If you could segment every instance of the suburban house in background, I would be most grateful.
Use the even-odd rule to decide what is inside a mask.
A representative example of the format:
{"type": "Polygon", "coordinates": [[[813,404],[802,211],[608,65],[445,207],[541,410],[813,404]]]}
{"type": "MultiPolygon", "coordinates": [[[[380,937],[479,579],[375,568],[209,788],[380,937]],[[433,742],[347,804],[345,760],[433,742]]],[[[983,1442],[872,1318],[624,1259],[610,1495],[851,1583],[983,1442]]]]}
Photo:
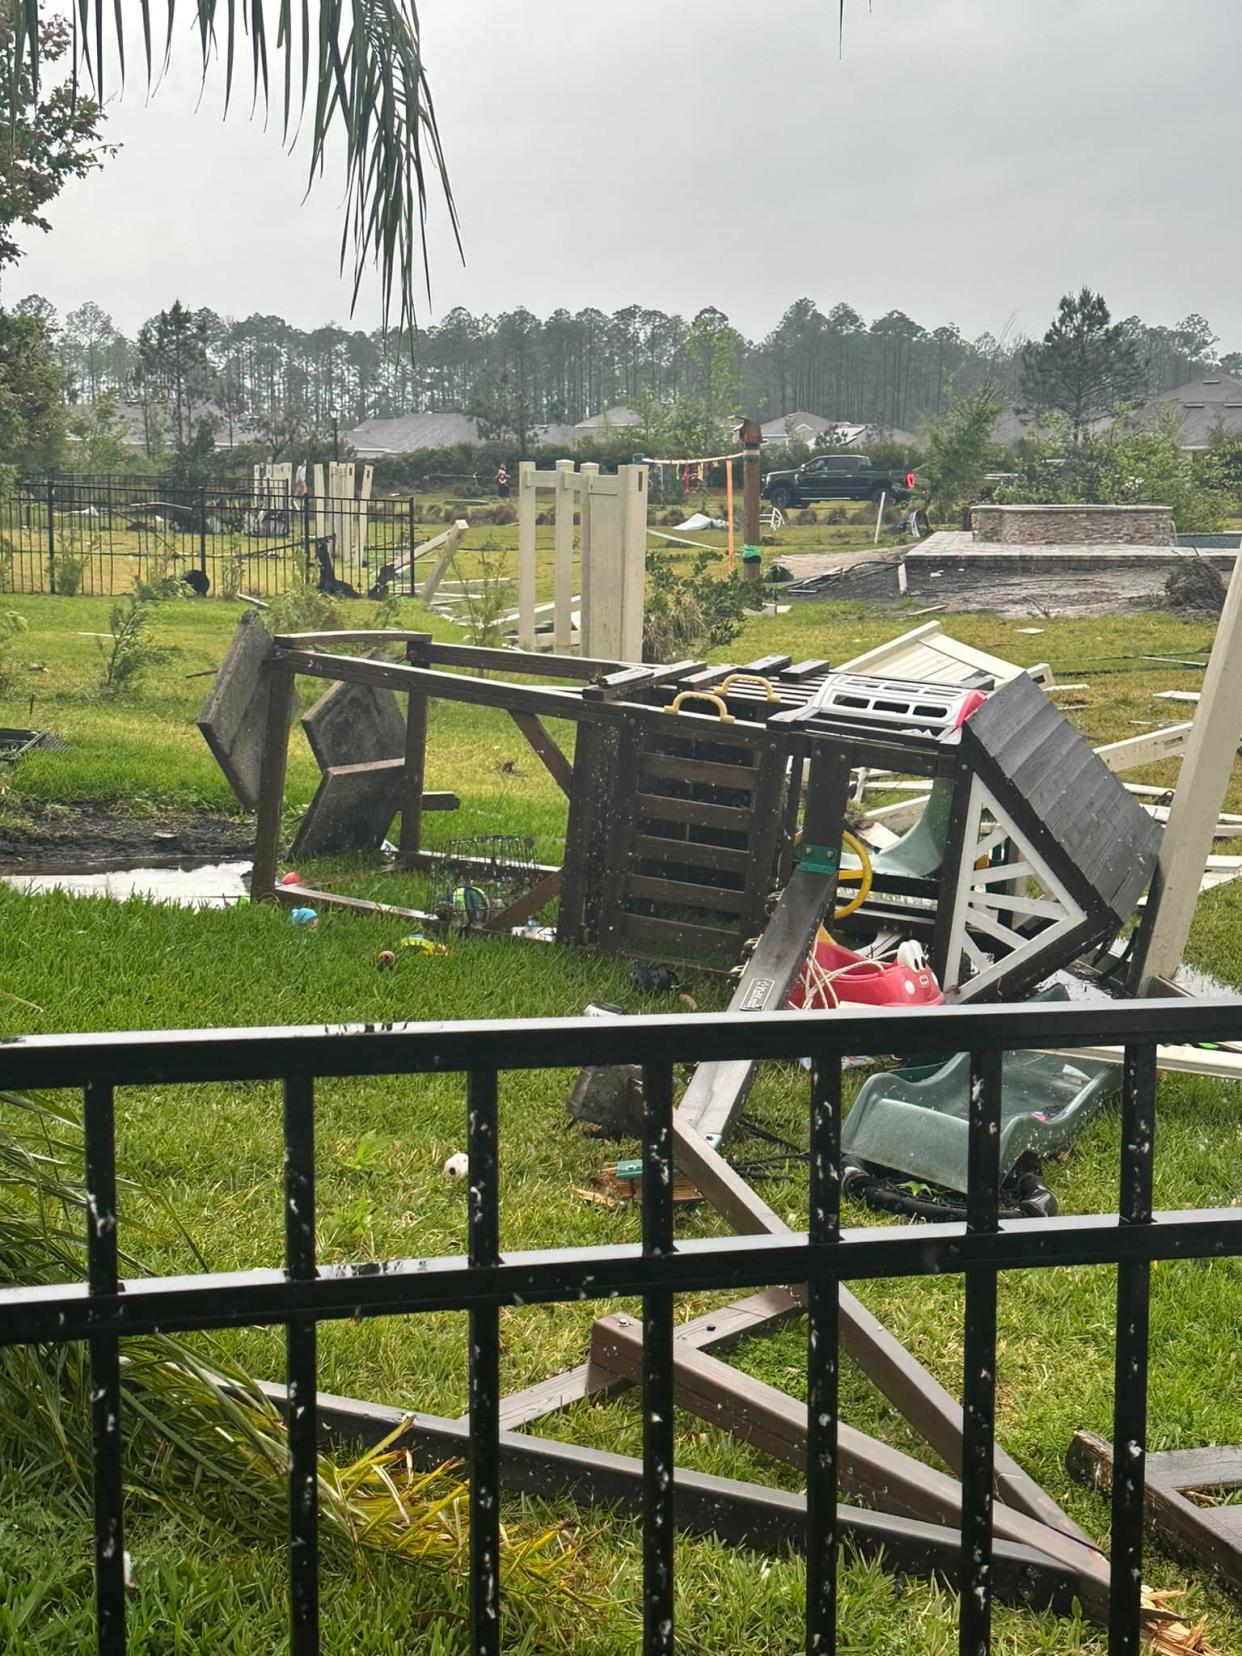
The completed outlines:
{"type": "Polygon", "coordinates": [[[1206,449],[1217,430],[1231,436],[1242,435],[1242,380],[1218,371],[1160,394],[1145,404],[1136,417],[1137,423],[1148,423],[1175,408],[1180,412],[1181,425],[1179,446],[1186,451],[1206,449]]]}

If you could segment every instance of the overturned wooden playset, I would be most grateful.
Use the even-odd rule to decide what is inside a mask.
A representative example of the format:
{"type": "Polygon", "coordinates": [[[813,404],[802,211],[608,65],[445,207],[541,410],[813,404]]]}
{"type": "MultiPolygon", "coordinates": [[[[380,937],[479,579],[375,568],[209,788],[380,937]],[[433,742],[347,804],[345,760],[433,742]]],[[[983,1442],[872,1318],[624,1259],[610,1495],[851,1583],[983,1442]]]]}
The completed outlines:
{"type": "MultiPolygon", "coordinates": [[[[515,724],[567,799],[564,865],[534,865],[528,888],[484,922],[504,932],[556,901],[560,944],[734,969],[733,1009],[740,1014],[785,1008],[823,925],[874,959],[912,939],[949,1000],[1018,999],[1091,951],[1106,951],[1134,914],[1157,869],[1162,830],[1030,676],[958,659],[932,683],[775,655],[737,666],[655,665],[448,644],[408,631],[321,632],[270,637],[257,616],[244,618],[199,723],[241,800],[258,812],[252,898],[374,909],[386,906],[277,882],[287,751],[299,675],[331,686],[302,720],[323,778],[292,847],[298,859],[345,849],[378,850],[399,816],[398,866],[434,870],[441,858],[421,845],[422,814],[458,803],[425,790],[429,703],[438,699],[494,708],[515,724]],[[931,782],[923,816],[899,840],[870,849],[847,828],[860,773],[877,770],[931,782]],[[546,722],[573,726],[572,757],[546,722]]],[[[872,1510],[842,1507],[842,1534],[907,1571],[954,1571],[960,1546],[963,1416],[959,1404],[846,1287],[840,1289],[840,1345],[951,1471],[942,1473],[862,1432],[840,1427],[841,1489],[872,1510]]],[[[677,1326],[675,1357],[678,1405],[787,1463],[806,1464],[807,1406],[721,1360],[729,1346],[802,1311],[805,1293],[797,1285],[765,1291],[677,1326]]],[[[585,1362],[504,1400],[505,1454],[523,1488],[570,1488],[613,1500],[634,1468],[575,1447],[571,1474],[564,1445],[530,1435],[535,1421],[639,1378],[643,1327],[631,1316],[599,1318],[585,1362]],[[584,1480],[581,1458],[609,1461],[584,1480]]],[[[1066,1607],[1075,1597],[1096,1620],[1107,1618],[1109,1566],[1104,1554],[1017,1463],[996,1451],[996,1590],[1010,1599],[1066,1607]]],[[[698,1066],[673,1117],[677,1167],[736,1232],[781,1234],[789,1227],[721,1154],[753,1082],[754,1065],[726,1061],[698,1066]]],[[[750,1485],[688,1479],[685,1522],[755,1547],[786,1545],[795,1498],[750,1485]]],[[[1172,1649],[1207,1649],[1153,1600],[1149,1620],[1172,1649]]],[[[342,1403],[341,1429],[374,1432],[373,1406],[342,1403]]]]}

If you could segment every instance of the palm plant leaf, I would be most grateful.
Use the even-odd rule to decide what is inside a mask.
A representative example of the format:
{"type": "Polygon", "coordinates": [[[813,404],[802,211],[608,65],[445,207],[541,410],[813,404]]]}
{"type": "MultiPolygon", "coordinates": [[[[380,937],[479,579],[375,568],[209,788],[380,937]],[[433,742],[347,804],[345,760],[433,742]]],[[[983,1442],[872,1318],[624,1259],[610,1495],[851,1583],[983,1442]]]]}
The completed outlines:
{"type": "MultiPolygon", "coordinates": [[[[217,1348],[204,1351],[172,1336],[157,1334],[126,1339],[122,1359],[123,1410],[127,1423],[126,1491],[130,1497],[198,1527],[213,1522],[262,1542],[281,1532],[285,1519],[288,1443],[284,1418],[260,1385],[217,1348]]],[[[81,1122],[41,1101],[0,1092],[0,1284],[66,1281],[83,1278],[86,1194],[81,1175],[83,1154],[81,1122]]],[[[459,1572],[468,1546],[468,1491],[453,1464],[419,1473],[408,1452],[396,1447],[405,1423],[345,1467],[323,1454],[317,1464],[320,1511],[326,1535],[345,1545],[459,1572]]],[[[92,1472],[89,1361],[81,1343],[7,1347],[0,1351],[0,1450],[74,1511],[89,1512],[92,1472]]],[[[525,1525],[503,1535],[502,1563],[510,1595],[548,1586],[577,1598],[569,1577],[576,1557],[561,1525],[537,1532],[525,1525]]],[[[163,1193],[119,1171],[118,1181],[127,1209],[126,1229],[189,1240],[163,1193]]],[[[141,1274],[141,1262],[126,1255],[127,1269],[141,1274]]]]}
{"type": "MultiPolygon", "coordinates": [[[[426,233],[431,174],[437,174],[460,251],[459,228],[422,53],[416,0],[267,0],[181,0],[164,0],[162,20],[155,0],[73,0],[75,75],[82,72],[101,101],[110,64],[122,80],[126,70],[126,37],[140,22],[147,88],[152,87],[172,55],[179,15],[192,25],[203,74],[219,58],[223,63],[226,112],[238,73],[239,37],[248,37],[251,100],[265,109],[278,99],[285,143],[299,141],[303,116],[310,111],[308,187],[323,173],[330,135],[338,133],[344,144],[346,191],[341,265],[352,259],[354,301],[368,266],[379,270],[386,325],[395,299],[402,327],[413,325],[417,265],[429,287],[426,233]],[[273,91],[271,68],[273,55],[281,70],[273,91]]],[[[11,108],[17,108],[25,65],[38,88],[38,24],[52,9],[50,0],[0,0],[8,9],[15,50],[10,54],[11,108]]]]}

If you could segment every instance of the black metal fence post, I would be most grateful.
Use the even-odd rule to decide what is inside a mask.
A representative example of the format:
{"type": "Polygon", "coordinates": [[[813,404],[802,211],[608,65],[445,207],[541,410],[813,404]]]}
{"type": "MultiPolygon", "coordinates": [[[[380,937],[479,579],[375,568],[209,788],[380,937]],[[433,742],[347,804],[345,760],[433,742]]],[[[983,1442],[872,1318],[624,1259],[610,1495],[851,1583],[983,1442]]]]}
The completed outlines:
{"type": "Polygon", "coordinates": [[[56,486],[54,480],[48,479],[46,487],[47,530],[47,557],[48,585],[50,593],[56,594],[55,561],[56,548],[54,518],[56,486]]]}
{"type": "MultiPolygon", "coordinates": [[[[472,1646],[474,1656],[499,1656],[501,1648],[499,1471],[500,1343],[499,1308],[493,1304],[473,1308],[469,1314],[470,1519],[472,1646]]],[[[499,1264],[498,1080],[496,1070],[472,1070],[467,1077],[468,1247],[470,1266],[485,1269],[499,1264]]]]}
{"type": "MultiPolygon", "coordinates": [[[[991,1641],[994,1462],[998,1274],[994,1267],[980,1264],[965,1271],[962,1486],[959,1656],[989,1656],[991,1641]]],[[[972,1053],[970,1076],[967,1194],[967,1232],[994,1236],[999,1230],[1002,1052],[972,1053]]]]}
{"type": "MultiPolygon", "coordinates": [[[[97,1636],[99,1656],[124,1656],[126,1645],[126,1576],[123,1519],[122,1431],[119,1341],[114,1334],[96,1336],[89,1341],[93,1454],[97,1636]]],[[[84,1090],[84,1128],[87,1207],[88,1281],[90,1295],[114,1296],[118,1288],[117,1198],[115,1160],[115,1105],[112,1085],[91,1083],[84,1090]]]]}
{"type": "Polygon", "coordinates": [[[199,527],[199,569],[205,577],[207,573],[207,521],[206,492],[205,488],[199,487],[197,500],[199,527]]]}
{"type": "MultiPolygon", "coordinates": [[[[286,1324],[286,1360],[288,1395],[288,1487],[290,1534],[290,1656],[317,1656],[319,1645],[317,1374],[317,1335],[314,1317],[294,1317],[286,1324]]],[[[315,1178],[313,1081],[301,1077],[286,1080],[284,1090],[284,1127],[286,1274],[291,1283],[307,1282],[315,1278],[315,1178]]]]}
{"type": "MultiPolygon", "coordinates": [[[[643,1426],[643,1656],[672,1656],[674,1645],[674,1476],[675,1454],[674,1383],[674,1295],[662,1289],[643,1295],[642,1393],[643,1426]]],[[[672,1125],[673,1092],[672,1069],[668,1062],[643,1065],[642,1204],[642,1250],[645,1258],[668,1259],[674,1252],[672,1125]]]]}
{"type": "MultiPolygon", "coordinates": [[[[812,1268],[807,1280],[807,1316],[808,1324],[807,1421],[806,1656],[833,1656],[836,1650],[839,1342],[839,1282],[812,1268]]],[[[841,1067],[839,1057],[823,1056],[816,1059],[812,1069],[808,1241],[812,1244],[836,1244],[840,1235],[840,1165],[841,1067]]]]}
{"type": "Polygon", "coordinates": [[[308,493],[302,497],[302,515],[304,572],[305,580],[309,583],[312,577],[311,522],[312,502],[314,498],[308,493]]]}
{"type": "MultiPolygon", "coordinates": [[[[1115,1358],[1109,1656],[1138,1656],[1141,1638],[1141,1604],[1151,1266],[1145,1258],[1123,1260],[1117,1267],[1117,1330],[1115,1358]]],[[[1122,1147],[1119,1217],[1124,1226],[1151,1226],[1152,1218],[1157,1060],[1155,1046],[1126,1046],[1121,1117],[1122,1147]]]]}

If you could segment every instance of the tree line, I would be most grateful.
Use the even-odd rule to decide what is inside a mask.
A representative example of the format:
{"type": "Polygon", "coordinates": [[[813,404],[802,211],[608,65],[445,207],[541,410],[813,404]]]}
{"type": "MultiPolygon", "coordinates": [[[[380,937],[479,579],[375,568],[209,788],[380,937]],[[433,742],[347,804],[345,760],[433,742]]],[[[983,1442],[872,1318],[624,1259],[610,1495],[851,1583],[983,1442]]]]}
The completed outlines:
{"type": "MultiPolygon", "coordinates": [[[[806,297],[793,303],[766,336],[750,341],[721,310],[708,306],[691,319],[636,305],[614,312],[557,310],[542,319],[524,308],[477,317],[461,308],[414,334],[401,329],[298,328],[276,315],[257,314],[238,320],[176,302],[128,337],[93,300],[60,317],[46,300],[32,294],[15,308],[44,322],[60,369],[63,399],[71,411],[108,393],[143,407],[149,448],[183,449],[207,418],[219,443],[233,446],[244,432],[278,450],[379,417],[431,410],[457,410],[477,416],[484,434],[523,443],[542,425],[572,424],[619,404],[645,411],[689,403],[711,416],[745,412],[767,419],[796,411],[891,429],[914,429],[987,383],[1003,403],[1019,402],[1029,378],[1027,341],[1020,336],[967,338],[953,323],[927,328],[896,309],[869,322],[848,303],[822,308],[806,297]]],[[[1170,388],[1214,363],[1242,368],[1242,353],[1217,358],[1217,338],[1204,318],[1191,314],[1171,328],[1129,318],[1118,324],[1141,366],[1127,389],[1149,395],[1170,388]]]]}

